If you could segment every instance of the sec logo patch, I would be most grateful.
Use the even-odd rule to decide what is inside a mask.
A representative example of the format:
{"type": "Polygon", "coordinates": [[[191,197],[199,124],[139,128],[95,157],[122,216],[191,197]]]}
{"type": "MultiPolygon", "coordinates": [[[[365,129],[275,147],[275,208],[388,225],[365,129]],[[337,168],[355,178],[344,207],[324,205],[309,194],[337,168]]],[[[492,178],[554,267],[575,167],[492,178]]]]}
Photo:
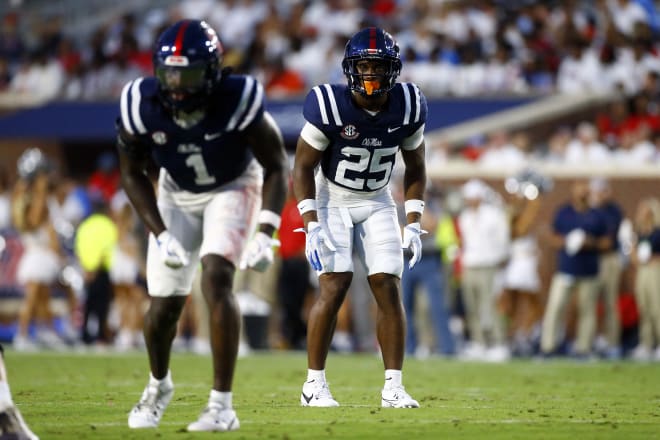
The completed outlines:
{"type": "Polygon", "coordinates": [[[167,141],[167,135],[162,131],[157,131],[152,134],[152,138],[155,143],[159,145],[164,145],[167,141]]]}
{"type": "Polygon", "coordinates": [[[345,126],[342,129],[341,136],[346,139],[354,139],[358,137],[359,133],[354,125],[350,124],[345,126]]]}

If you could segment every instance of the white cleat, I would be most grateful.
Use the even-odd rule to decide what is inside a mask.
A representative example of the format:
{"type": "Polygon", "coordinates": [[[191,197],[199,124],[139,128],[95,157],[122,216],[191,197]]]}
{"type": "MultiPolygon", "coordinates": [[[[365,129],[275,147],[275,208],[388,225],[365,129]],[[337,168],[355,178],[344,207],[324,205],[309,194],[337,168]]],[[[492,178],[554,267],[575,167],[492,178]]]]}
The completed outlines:
{"type": "Polygon", "coordinates": [[[139,402],[133,408],[129,414],[128,421],[129,428],[157,428],[163,414],[173,395],[174,389],[171,385],[162,384],[160,387],[149,384],[145,389],[139,402]]]}
{"type": "Polygon", "coordinates": [[[40,440],[29,428],[23,419],[19,410],[14,406],[12,405],[0,411],[0,439],[32,440],[40,440]]]}
{"type": "Polygon", "coordinates": [[[192,432],[222,432],[238,430],[240,426],[239,421],[234,410],[230,408],[226,408],[219,404],[215,403],[210,403],[208,405],[200,416],[198,420],[188,425],[187,431],[192,432]]]}
{"type": "Polygon", "coordinates": [[[381,395],[381,406],[387,408],[419,408],[419,403],[415,400],[406,392],[404,386],[398,386],[383,388],[381,395]]]}
{"type": "Polygon", "coordinates": [[[322,382],[314,380],[304,382],[300,400],[302,406],[315,407],[338,407],[339,403],[333,398],[328,386],[327,382],[322,382]]]}

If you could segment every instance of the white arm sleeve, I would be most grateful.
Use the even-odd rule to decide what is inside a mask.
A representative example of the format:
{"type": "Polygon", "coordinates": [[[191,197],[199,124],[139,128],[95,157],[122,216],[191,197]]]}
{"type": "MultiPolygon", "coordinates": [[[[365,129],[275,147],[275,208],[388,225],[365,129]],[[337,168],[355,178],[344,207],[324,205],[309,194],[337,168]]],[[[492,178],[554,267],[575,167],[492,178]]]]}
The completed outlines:
{"type": "Polygon", "coordinates": [[[402,142],[401,148],[405,150],[414,150],[418,148],[421,144],[423,140],[424,134],[425,124],[423,124],[417,131],[410,136],[404,139],[402,142]]]}
{"type": "Polygon", "coordinates": [[[312,124],[308,122],[306,122],[302,130],[300,135],[304,141],[314,148],[320,151],[324,151],[327,147],[331,141],[327,137],[322,131],[312,124]]]}

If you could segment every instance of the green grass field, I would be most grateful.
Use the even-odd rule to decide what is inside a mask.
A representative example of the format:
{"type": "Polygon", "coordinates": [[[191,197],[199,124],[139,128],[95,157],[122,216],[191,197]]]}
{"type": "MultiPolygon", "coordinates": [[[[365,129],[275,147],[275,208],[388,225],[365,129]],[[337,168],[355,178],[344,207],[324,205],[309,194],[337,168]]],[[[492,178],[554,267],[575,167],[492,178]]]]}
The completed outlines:
{"type": "MultiPolygon", "coordinates": [[[[402,410],[380,408],[380,388],[384,380],[380,359],[374,355],[330,355],[327,371],[332,392],[342,407],[326,409],[299,407],[300,389],[306,373],[305,354],[264,353],[239,359],[234,390],[234,402],[242,427],[235,432],[214,435],[235,439],[419,439],[472,438],[504,439],[597,438],[645,439],[660,438],[660,364],[545,362],[524,361],[501,365],[470,363],[433,359],[423,361],[407,360],[404,370],[404,382],[411,395],[420,401],[422,408],[402,410]]],[[[127,429],[126,414],[138,399],[148,377],[146,355],[57,354],[53,353],[23,354],[8,350],[6,357],[13,395],[25,418],[41,439],[171,439],[208,438],[215,434],[187,434],[184,427],[196,418],[205,404],[210,388],[210,358],[178,354],[173,355],[172,370],[176,388],[175,395],[157,430],[137,431],[127,429]]]]}

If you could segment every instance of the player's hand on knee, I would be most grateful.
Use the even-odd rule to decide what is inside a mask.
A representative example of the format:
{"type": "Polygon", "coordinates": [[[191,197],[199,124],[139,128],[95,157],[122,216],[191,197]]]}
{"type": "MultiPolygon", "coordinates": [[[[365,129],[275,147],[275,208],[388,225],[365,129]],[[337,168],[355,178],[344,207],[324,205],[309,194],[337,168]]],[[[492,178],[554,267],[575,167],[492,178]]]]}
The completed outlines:
{"type": "Polygon", "coordinates": [[[253,269],[259,272],[263,272],[272,264],[274,257],[273,246],[280,246],[279,240],[274,239],[263,232],[257,232],[248,245],[239,264],[240,269],[243,270],[249,268],[253,269]]]}
{"type": "Polygon", "coordinates": [[[318,222],[309,222],[307,226],[307,231],[300,229],[295,231],[306,232],[306,248],[305,252],[308,260],[313,269],[318,271],[322,270],[324,256],[327,256],[328,251],[335,253],[336,249],[326,232],[318,222]]]}
{"type": "Polygon", "coordinates": [[[402,245],[403,249],[409,249],[412,253],[409,263],[409,268],[412,269],[415,264],[421,259],[422,246],[421,235],[427,233],[427,231],[422,230],[419,222],[417,222],[406,225],[403,231],[403,236],[402,245]]]}
{"type": "Polygon", "coordinates": [[[166,230],[161,232],[156,239],[160,252],[161,257],[166,266],[173,268],[178,268],[189,265],[190,260],[189,253],[182,245],[177,238],[172,235],[166,230]]]}

